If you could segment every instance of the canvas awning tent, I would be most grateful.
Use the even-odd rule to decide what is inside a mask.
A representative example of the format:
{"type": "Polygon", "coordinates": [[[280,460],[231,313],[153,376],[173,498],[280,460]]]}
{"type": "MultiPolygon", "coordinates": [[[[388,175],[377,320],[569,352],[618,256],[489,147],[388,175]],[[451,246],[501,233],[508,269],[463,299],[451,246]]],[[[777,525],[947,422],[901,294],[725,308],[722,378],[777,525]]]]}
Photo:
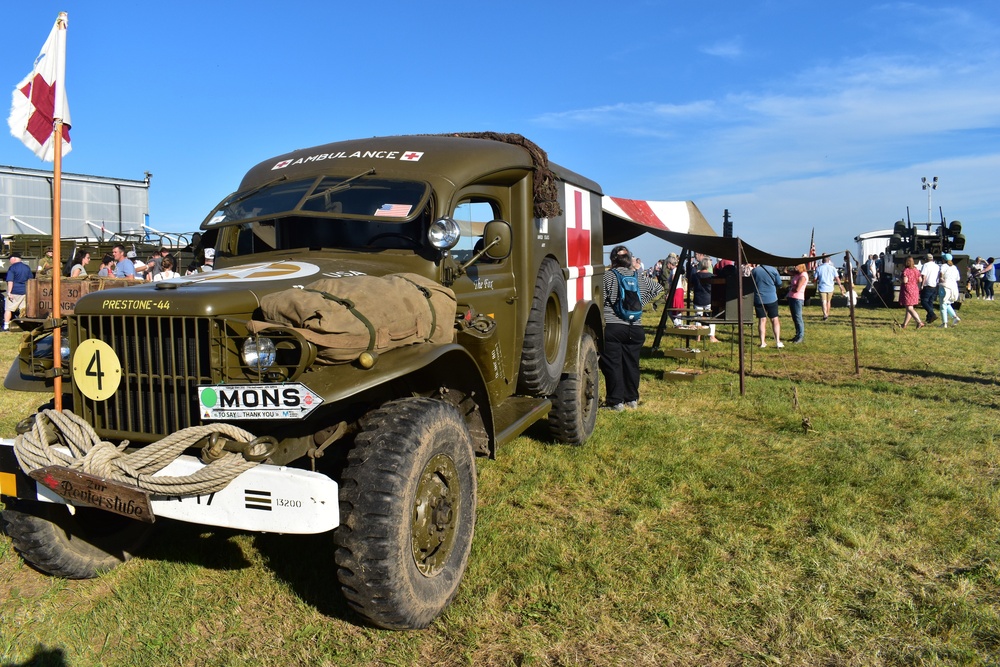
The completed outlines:
{"type": "MultiPolygon", "coordinates": [[[[763,264],[773,266],[792,266],[802,262],[803,257],[787,257],[768,253],[743,242],[737,237],[721,237],[714,231],[695,204],[690,201],[675,202],[634,200],[605,196],[602,202],[604,234],[604,241],[606,245],[618,244],[648,233],[687,250],[741,263],[763,264]]],[[[745,395],[744,327],[738,327],[740,395],[745,395]]],[[[852,334],[854,340],[855,370],[860,373],[853,301],[850,301],[852,334]]],[[[666,323],[668,310],[664,308],[657,331],[657,342],[662,334],[666,323]]],[[[737,321],[743,321],[741,305],[737,321]]]]}
{"type": "Polygon", "coordinates": [[[737,260],[737,248],[741,243],[743,251],[743,262],[776,266],[793,266],[803,261],[801,256],[789,257],[772,254],[754,247],[736,237],[722,237],[717,234],[694,203],[690,201],[656,201],[624,199],[605,195],[602,202],[604,234],[604,244],[609,245],[619,244],[648,233],[680,247],[721,259],[737,260]]]}

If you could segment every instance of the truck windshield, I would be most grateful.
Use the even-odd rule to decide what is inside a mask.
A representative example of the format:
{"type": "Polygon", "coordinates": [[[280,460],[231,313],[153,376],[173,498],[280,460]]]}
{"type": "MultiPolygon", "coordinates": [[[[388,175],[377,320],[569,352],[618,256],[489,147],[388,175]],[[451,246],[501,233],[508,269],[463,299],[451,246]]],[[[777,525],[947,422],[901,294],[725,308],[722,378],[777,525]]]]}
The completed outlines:
{"type": "Polygon", "coordinates": [[[242,193],[238,192],[223,200],[204,224],[203,228],[219,227],[259,218],[270,218],[302,214],[321,217],[354,217],[404,220],[415,215],[428,192],[427,183],[384,179],[361,178],[362,174],[354,177],[327,177],[289,182],[282,178],[242,193]]]}
{"type": "Polygon", "coordinates": [[[296,181],[282,179],[227,197],[202,225],[203,229],[222,228],[223,238],[233,239],[232,253],[238,255],[305,247],[322,248],[416,248],[422,244],[425,234],[427,200],[430,186],[422,182],[368,178],[368,172],[352,177],[325,177],[296,181]]]}

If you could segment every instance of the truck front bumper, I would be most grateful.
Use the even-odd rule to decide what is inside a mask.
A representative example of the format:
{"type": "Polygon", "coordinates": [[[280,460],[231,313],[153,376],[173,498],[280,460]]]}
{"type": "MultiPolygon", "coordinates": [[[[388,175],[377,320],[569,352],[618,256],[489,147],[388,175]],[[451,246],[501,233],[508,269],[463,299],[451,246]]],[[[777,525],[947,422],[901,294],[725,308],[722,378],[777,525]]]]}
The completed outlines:
{"type": "MultiPolygon", "coordinates": [[[[298,469],[261,464],[238,476],[222,490],[209,495],[177,497],[151,496],[150,505],[153,516],[173,519],[195,524],[258,532],[292,534],[313,534],[326,532],[339,526],[338,484],[324,474],[298,469]]],[[[15,457],[12,439],[0,439],[0,495],[35,501],[68,504],[73,504],[46,486],[37,482],[23,472],[15,457]]],[[[197,458],[183,455],[160,471],[157,476],[184,476],[192,474],[204,466],[197,458]]]]}

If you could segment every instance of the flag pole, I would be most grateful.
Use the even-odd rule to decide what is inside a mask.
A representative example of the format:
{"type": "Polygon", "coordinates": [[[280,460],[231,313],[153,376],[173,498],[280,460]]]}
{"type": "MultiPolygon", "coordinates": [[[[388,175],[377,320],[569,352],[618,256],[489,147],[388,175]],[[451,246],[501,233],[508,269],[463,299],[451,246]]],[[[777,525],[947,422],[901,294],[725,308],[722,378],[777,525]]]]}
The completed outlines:
{"type": "Polygon", "coordinates": [[[61,223],[61,203],[62,119],[56,119],[54,133],[54,161],[52,242],[53,252],[53,282],[52,309],[51,316],[54,323],[53,337],[54,405],[55,410],[62,411],[62,397],[61,312],[61,281],[62,267],[60,255],[61,223]]]}
{"type": "Polygon", "coordinates": [[[57,72],[54,113],[53,206],[52,234],[53,260],[53,287],[51,316],[54,324],[53,337],[53,389],[54,393],[53,402],[55,410],[62,411],[63,395],[62,378],[61,285],[62,268],[61,257],[61,186],[63,118],[63,111],[65,107],[65,73],[66,13],[60,13],[57,22],[57,72]]]}

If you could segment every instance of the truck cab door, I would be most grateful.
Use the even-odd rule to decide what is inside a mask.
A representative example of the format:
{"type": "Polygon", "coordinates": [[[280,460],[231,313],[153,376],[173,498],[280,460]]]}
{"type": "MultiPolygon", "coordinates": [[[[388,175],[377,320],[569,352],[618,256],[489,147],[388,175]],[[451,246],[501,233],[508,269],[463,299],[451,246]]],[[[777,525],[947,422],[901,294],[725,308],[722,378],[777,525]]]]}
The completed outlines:
{"type": "MultiPolygon", "coordinates": [[[[491,396],[495,399],[508,396],[514,392],[519,359],[514,353],[518,329],[516,301],[519,297],[514,282],[512,256],[501,260],[492,260],[484,255],[468,267],[452,286],[457,298],[459,314],[469,312],[487,317],[494,322],[494,332],[488,339],[467,342],[466,346],[477,360],[486,380],[491,396]]],[[[462,265],[473,257],[484,245],[483,231],[487,221],[506,218],[502,200],[483,194],[463,194],[452,212],[452,217],[460,225],[461,237],[457,245],[451,251],[456,262],[462,265]]]]}

